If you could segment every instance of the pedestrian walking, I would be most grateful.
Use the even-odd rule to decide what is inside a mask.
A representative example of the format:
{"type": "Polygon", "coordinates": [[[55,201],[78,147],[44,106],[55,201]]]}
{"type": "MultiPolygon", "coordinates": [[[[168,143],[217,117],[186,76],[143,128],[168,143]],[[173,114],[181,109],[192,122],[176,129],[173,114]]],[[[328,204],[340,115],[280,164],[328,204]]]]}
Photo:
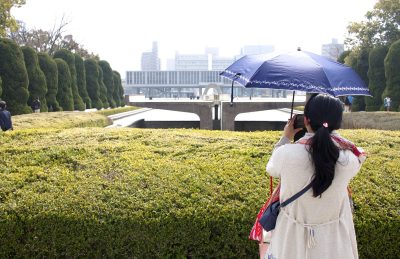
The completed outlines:
{"type": "Polygon", "coordinates": [[[31,106],[32,109],[34,113],[39,113],[40,111],[41,104],[39,98],[35,98],[32,103],[31,106]]]}
{"type": "Polygon", "coordinates": [[[13,130],[12,122],[11,118],[11,114],[6,108],[7,106],[5,101],[0,101],[0,126],[3,131],[12,130],[13,130]]]}
{"type": "Polygon", "coordinates": [[[390,111],[391,105],[391,98],[388,96],[384,98],[384,106],[386,111],[390,111]]]}

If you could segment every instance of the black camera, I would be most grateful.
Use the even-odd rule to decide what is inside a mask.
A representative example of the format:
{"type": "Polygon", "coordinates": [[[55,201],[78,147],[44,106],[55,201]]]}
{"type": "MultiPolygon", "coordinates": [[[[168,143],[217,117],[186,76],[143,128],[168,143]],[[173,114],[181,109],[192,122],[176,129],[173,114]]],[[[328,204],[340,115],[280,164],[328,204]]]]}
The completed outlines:
{"type": "Polygon", "coordinates": [[[294,129],[303,128],[305,128],[304,121],[304,114],[296,114],[294,117],[294,129]]]}
{"type": "Polygon", "coordinates": [[[296,141],[303,137],[307,131],[305,128],[304,121],[304,114],[296,114],[294,117],[294,129],[299,129],[299,128],[303,129],[299,131],[295,134],[294,138],[294,141],[296,141]]]}

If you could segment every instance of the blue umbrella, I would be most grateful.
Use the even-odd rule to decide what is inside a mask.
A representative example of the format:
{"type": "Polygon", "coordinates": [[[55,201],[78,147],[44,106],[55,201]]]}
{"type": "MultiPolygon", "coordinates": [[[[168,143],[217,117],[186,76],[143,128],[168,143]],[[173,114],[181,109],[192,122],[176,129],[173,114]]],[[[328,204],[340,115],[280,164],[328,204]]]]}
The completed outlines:
{"type": "MultiPolygon", "coordinates": [[[[235,62],[224,71],[220,73],[220,75],[232,80],[232,91],[234,81],[248,88],[267,88],[285,90],[302,91],[312,93],[325,93],[333,96],[360,95],[371,96],[367,86],[353,69],[345,65],[316,54],[304,51],[297,51],[279,55],[272,58],[268,55],[248,55],[241,58],[235,62]]],[[[233,90],[231,96],[231,104],[233,101],[233,90]]]]}

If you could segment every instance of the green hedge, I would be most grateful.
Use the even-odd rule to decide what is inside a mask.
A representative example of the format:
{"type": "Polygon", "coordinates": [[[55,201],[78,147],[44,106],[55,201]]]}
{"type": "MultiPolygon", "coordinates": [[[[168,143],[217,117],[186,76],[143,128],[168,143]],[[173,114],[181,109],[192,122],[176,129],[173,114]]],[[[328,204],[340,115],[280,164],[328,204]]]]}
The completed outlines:
{"type": "Polygon", "coordinates": [[[48,89],[46,95],[46,101],[48,106],[48,110],[51,111],[58,111],[62,110],[57,100],[58,84],[58,71],[57,64],[54,59],[50,57],[47,53],[38,53],[38,57],[40,69],[42,70],[45,75],[46,79],[46,84],[48,89]]]}
{"type": "Polygon", "coordinates": [[[58,74],[58,88],[56,97],[59,104],[62,108],[62,110],[67,111],[73,111],[74,109],[74,103],[72,91],[71,86],[71,80],[72,80],[70,71],[68,65],[64,60],[59,58],[55,58],[54,61],[56,62],[58,74]]]}
{"type": "Polygon", "coordinates": [[[84,62],[86,77],[86,81],[87,91],[89,96],[91,100],[92,108],[101,109],[103,108],[103,104],[101,100],[100,99],[100,86],[98,80],[99,75],[99,71],[98,66],[96,60],[88,58],[84,62]]]}
{"type": "Polygon", "coordinates": [[[391,111],[400,111],[400,65],[399,67],[400,59],[400,39],[396,40],[390,47],[384,61],[384,65],[386,82],[386,87],[382,94],[382,100],[386,97],[390,97],[392,102],[391,105],[391,111]]]}
{"type": "Polygon", "coordinates": [[[103,72],[103,80],[104,84],[107,89],[107,99],[109,104],[111,108],[115,108],[116,106],[116,104],[113,96],[116,89],[114,88],[113,73],[112,69],[110,65],[107,61],[103,60],[102,60],[98,62],[98,63],[101,68],[103,72]]]}
{"type": "Polygon", "coordinates": [[[12,114],[24,114],[32,112],[31,108],[26,104],[29,97],[28,86],[29,82],[28,78],[28,74],[25,66],[23,54],[19,46],[13,41],[9,39],[0,38],[0,76],[2,80],[2,94],[1,99],[6,101],[8,109],[12,114]]]}
{"type": "Polygon", "coordinates": [[[31,108],[33,101],[38,97],[41,103],[40,107],[40,111],[47,112],[48,110],[46,99],[46,96],[48,89],[44,72],[40,69],[39,63],[38,56],[35,50],[31,47],[27,46],[23,46],[21,49],[23,53],[25,64],[27,70],[29,83],[28,88],[29,93],[28,104],[31,108]]]}
{"type": "MultiPolygon", "coordinates": [[[[71,80],[70,81],[70,85],[73,98],[73,109],[71,110],[78,110],[82,111],[86,108],[81,96],[80,95],[78,90],[77,79],[77,73],[75,63],[75,55],[70,51],[66,49],[62,49],[57,51],[56,51],[54,55],[54,59],[60,58],[66,62],[69,68],[71,80]]],[[[63,80],[60,77],[60,72],[59,74],[59,80],[63,80]]],[[[70,110],[68,109],[63,109],[66,110],[70,110]]]]}
{"type": "MultiPolygon", "coordinates": [[[[268,178],[264,168],[280,132],[239,133],[235,132],[190,130],[160,130],[81,128],[75,129],[57,130],[53,129],[17,130],[0,135],[2,150],[0,176],[0,258],[47,257],[90,258],[107,257],[158,258],[175,257],[258,258],[258,244],[247,239],[258,210],[268,194],[268,178]]],[[[400,239],[399,200],[400,172],[400,131],[351,130],[342,132],[368,151],[369,157],[360,173],[352,183],[356,208],[355,223],[361,258],[397,258],[400,239]]]]}
{"type": "Polygon", "coordinates": [[[399,212],[400,204],[400,131],[362,130],[344,131],[343,135],[352,140],[360,146],[365,147],[368,154],[368,158],[364,164],[361,171],[353,181],[351,185],[354,195],[356,206],[355,224],[360,255],[360,258],[398,258],[398,245],[400,242],[400,216],[399,212]]]}
{"type": "Polygon", "coordinates": [[[124,106],[126,107],[122,107],[111,109],[105,109],[97,111],[96,112],[96,113],[101,114],[107,116],[112,115],[129,111],[131,111],[139,109],[138,107],[132,106],[124,106]]]}
{"type": "Polygon", "coordinates": [[[24,115],[18,115],[12,117],[14,130],[33,129],[63,129],[79,127],[104,127],[110,124],[111,122],[108,118],[101,114],[85,112],[55,112],[51,113],[35,113],[24,115]]]}
{"type": "Polygon", "coordinates": [[[391,130],[400,131],[400,112],[352,112],[343,114],[342,129],[372,129],[387,130],[391,130]]]}

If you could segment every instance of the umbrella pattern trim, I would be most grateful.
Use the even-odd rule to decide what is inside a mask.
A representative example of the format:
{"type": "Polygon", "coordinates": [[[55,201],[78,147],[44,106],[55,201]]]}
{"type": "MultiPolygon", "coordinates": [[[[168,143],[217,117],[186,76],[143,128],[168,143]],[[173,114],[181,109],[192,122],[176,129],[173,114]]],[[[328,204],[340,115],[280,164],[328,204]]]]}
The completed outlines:
{"type": "Polygon", "coordinates": [[[261,84],[270,85],[281,86],[294,87],[307,88],[311,88],[317,90],[322,90],[327,91],[325,90],[340,91],[366,91],[366,89],[362,87],[341,87],[343,86],[337,87],[332,87],[328,89],[322,86],[318,86],[314,85],[313,84],[308,82],[304,83],[293,83],[282,80],[280,81],[261,81],[255,80],[253,81],[247,81],[248,83],[253,84],[261,84]]]}
{"type": "MultiPolygon", "coordinates": [[[[278,87],[284,86],[290,88],[288,89],[298,88],[307,90],[314,89],[319,92],[332,93],[347,91],[351,91],[360,92],[360,94],[366,94],[370,95],[367,89],[363,87],[349,86],[341,86],[326,88],[322,86],[315,85],[310,82],[302,83],[297,83],[289,82],[284,80],[278,81],[261,81],[257,80],[251,81],[247,78],[241,75],[237,77],[237,82],[241,84],[241,80],[245,82],[244,86],[247,84],[253,84],[268,85],[278,87]]],[[[221,75],[226,77],[232,80],[233,79],[226,75],[224,75],[225,73],[231,75],[236,76],[236,73],[228,70],[225,70],[221,75]]],[[[352,93],[355,94],[357,93],[352,93]]]]}
{"type": "Polygon", "coordinates": [[[238,74],[236,73],[235,73],[229,70],[225,70],[224,72],[220,73],[220,75],[224,76],[232,80],[232,78],[226,75],[225,74],[225,73],[230,75],[235,76],[236,76],[238,77],[236,78],[241,79],[246,82],[246,83],[250,81],[249,79],[241,75],[239,76],[236,75],[238,74]]]}

